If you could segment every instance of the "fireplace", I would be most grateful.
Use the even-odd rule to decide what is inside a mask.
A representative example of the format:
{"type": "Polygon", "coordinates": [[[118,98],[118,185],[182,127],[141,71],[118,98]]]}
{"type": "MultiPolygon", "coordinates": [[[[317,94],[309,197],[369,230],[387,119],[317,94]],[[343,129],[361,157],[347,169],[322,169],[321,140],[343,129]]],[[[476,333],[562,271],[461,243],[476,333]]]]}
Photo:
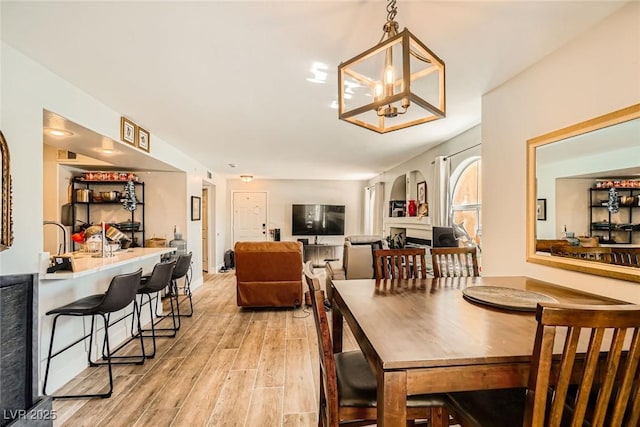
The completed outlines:
{"type": "Polygon", "coordinates": [[[38,391],[38,358],[37,321],[38,317],[37,302],[37,275],[33,274],[0,276],[0,426],[50,426],[55,415],[51,408],[51,401],[40,397],[38,391]]]}

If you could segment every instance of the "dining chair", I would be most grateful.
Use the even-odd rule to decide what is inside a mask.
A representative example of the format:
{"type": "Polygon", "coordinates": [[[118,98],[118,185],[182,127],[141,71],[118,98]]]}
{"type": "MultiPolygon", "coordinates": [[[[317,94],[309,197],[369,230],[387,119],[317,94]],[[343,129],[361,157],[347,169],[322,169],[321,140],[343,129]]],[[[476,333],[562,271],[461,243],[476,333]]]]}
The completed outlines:
{"type": "MultiPolygon", "coordinates": [[[[318,340],[320,366],[318,423],[318,427],[336,427],[340,425],[361,426],[375,424],[377,416],[377,384],[375,376],[361,351],[353,351],[334,353],[333,350],[329,324],[324,304],[318,303],[322,296],[319,278],[304,274],[309,291],[318,340]]],[[[407,425],[414,425],[413,421],[417,419],[431,420],[434,416],[450,417],[445,395],[441,394],[407,396],[407,425]]]]}
{"type": "Polygon", "coordinates": [[[458,247],[454,248],[432,248],[431,251],[433,271],[434,277],[475,277],[480,276],[477,258],[477,251],[475,247],[458,247]]]}
{"type": "Polygon", "coordinates": [[[552,245],[550,251],[551,255],[558,256],[580,259],[584,259],[592,261],[607,263],[611,263],[611,255],[612,249],[609,247],[585,247],[566,245],[552,245]]]}
{"type": "Polygon", "coordinates": [[[448,394],[462,426],[554,426],[636,426],[640,425],[640,305],[624,305],[598,306],[540,303],[537,308],[536,317],[538,323],[527,387],[519,389],[493,390],[452,393],[448,394]],[[561,355],[554,355],[554,349],[563,349],[561,355]]]}
{"type": "Polygon", "coordinates": [[[376,279],[388,279],[401,278],[405,279],[412,278],[426,278],[426,261],[425,256],[426,250],[423,248],[406,248],[404,249],[380,249],[374,250],[375,273],[376,279]]]}

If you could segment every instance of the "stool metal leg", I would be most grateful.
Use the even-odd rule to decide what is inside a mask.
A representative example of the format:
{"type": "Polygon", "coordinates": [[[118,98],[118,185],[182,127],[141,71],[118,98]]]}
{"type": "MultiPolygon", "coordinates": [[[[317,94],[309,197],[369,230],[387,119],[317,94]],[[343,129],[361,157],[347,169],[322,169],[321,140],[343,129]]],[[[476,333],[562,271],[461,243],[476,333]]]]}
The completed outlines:
{"type": "MultiPolygon", "coordinates": [[[[185,298],[183,298],[183,301],[188,299],[190,304],[190,314],[180,314],[180,316],[185,317],[193,317],[193,309],[192,296],[190,288],[190,279],[189,274],[184,275],[185,283],[183,288],[184,290],[185,298]]],[[[180,303],[179,298],[179,289],[177,283],[177,279],[172,280],[176,293],[176,297],[178,304],[180,303]]]]}
{"type": "MultiPolygon", "coordinates": [[[[155,328],[155,331],[172,331],[172,334],[156,334],[156,337],[175,337],[177,333],[181,326],[180,318],[179,313],[179,306],[176,301],[176,305],[174,308],[174,296],[172,287],[170,285],[170,291],[169,296],[171,308],[171,315],[173,327],[171,328],[155,328]],[[175,311],[178,311],[178,314],[176,315],[175,311]]],[[[155,310],[157,319],[155,323],[156,325],[170,315],[159,315],[157,312],[160,299],[159,297],[156,297],[156,308],[155,310]]],[[[144,332],[150,332],[147,328],[144,332]]]]}
{"type": "MultiPolygon", "coordinates": [[[[88,394],[60,395],[49,395],[46,390],[47,386],[51,359],[87,338],[85,336],[55,353],[56,354],[52,354],[54,338],[58,317],[65,314],[57,314],[54,318],[53,322],[51,338],[48,355],[43,388],[43,393],[45,396],[49,396],[55,399],[91,398],[96,397],[103,398],[107,398],[111,396],[113,391],[113,378],[112,367],[110,362],[110,358],[108,359],[109,389],[106,393],[88,394]]],[[[91,362],[90,354],[93,337],[95,330],[95,314],[91,316],[90,347],[88,359],[90,366],[96,366],[95,362],[91,362]]],[[[106,351],[109,356],[110,352],[108,338],[108,333],[105,334],[106,351]]],[[[103,318],[106,332],[107,330],[108,321],[104,314],[100,313],[103,318]]]]}
{"type": "Polygon", "coordinates": [[[156,351],[156,345],[155,322],[153,316],[152,298],[150,294],[146,294],[148,298],[148,301],[150,317],[151,329],[143,329],[141,324],[141,320],[142,308],[145,305],[144,300],[144,292],[141,296],[141,301],[139,305],[136,305],[136,310],[138,321],[138,332],[134,333],[132,328],[132,338],[139,338],[142,342],[144,338],[152,338],[152,342],[153,350],[150,354],[147,354],[144,345],[142,345],[143,354],[144,358],[151,358],[155,357],[156,351]],[[147,331],[151,331],[151,335],[145,335],[144,332],[149,332],[147,331]]]}
{"type": "Polygon", "coordinates": [[[46,389],[48,381],[49,370],[52,357],[53,343],[55,332],[57,322],[59,315],[56,315],[53,320],[51,335],[48,354],[46,367],[45,372],[43,388],[43,395],[48,396],[46,389]]]}
{"type": "MultiPolygon", "coordinates": [[[[145,354],[145,357],[150,358],[154,358],[156,353],[156,342],[155,323],[153,318],[153,314],[152,299],[150,294],[147,294],[149,301],[148,303],[151,322],[151,334],[153,350],[151,354],[145,354]]],[[[141,336],[143,331],[141,328],[140,332],[141,336]]],[[[140,310],[141,312],[141,308],[140,306],[140,310]]],[[[158,298],[157,295],[156,298],[158,298]]]]}
{"type": "MultiPolygon", "coordinates": [[[[133,364],[140,365],[144,363],[145,359],[145,352],[143,336],[139,332],[137,335],[133,335],[120,345],[110,352],[110,356],[105,355],[105,347],[103,342],[102,359],[106,361],[108,356],[112,359],[123,359],[120,361],[112,361],[113,364],[133,364]],[[141,354],[122,356],[113,355],[124,347],[135,338],[139,338],[141,349],[141,354]],[[133,359],[140,359],[138,360],[131,360],[133,359]]],[[[132,329],[137,316],[138,331],[140,331],[141,327],[138,304],[136,299],[133,300],[132,325],[132,329]]],[[[107,320],[110,321],[110,313],[107,313],[107,320]]],[[[93,362],[97,365],[103,364],[105,363],[99,363],[93,362]]],[[[123,318],[119,320],[124,320],[124,316],[123,318]]]]}

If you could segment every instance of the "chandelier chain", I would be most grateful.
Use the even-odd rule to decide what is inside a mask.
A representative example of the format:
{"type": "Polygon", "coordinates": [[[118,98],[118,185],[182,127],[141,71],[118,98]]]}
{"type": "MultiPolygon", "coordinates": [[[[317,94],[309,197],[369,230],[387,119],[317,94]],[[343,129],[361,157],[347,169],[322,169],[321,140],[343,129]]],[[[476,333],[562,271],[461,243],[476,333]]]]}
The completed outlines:
{"type": "Polygon", "coordinates": [[[397,11],[396,0],[389,0],[386,8],[388,13],[387,16],[387,21],[394,21],[397,14],[397,11]]]}

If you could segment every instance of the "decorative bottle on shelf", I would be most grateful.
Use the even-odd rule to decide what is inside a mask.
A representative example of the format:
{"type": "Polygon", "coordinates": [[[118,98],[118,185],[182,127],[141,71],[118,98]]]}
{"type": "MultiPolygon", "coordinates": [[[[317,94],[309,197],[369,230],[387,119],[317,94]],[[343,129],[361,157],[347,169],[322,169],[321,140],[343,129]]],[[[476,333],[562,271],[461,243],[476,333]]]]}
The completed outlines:
{"type": "Polygon", "coordinates": [[[413,217],[415,217],[417,214],[417,208],[416,201],[414,200],[410,200],[409,199],[407,208],[408,216],[413,217]]]}

